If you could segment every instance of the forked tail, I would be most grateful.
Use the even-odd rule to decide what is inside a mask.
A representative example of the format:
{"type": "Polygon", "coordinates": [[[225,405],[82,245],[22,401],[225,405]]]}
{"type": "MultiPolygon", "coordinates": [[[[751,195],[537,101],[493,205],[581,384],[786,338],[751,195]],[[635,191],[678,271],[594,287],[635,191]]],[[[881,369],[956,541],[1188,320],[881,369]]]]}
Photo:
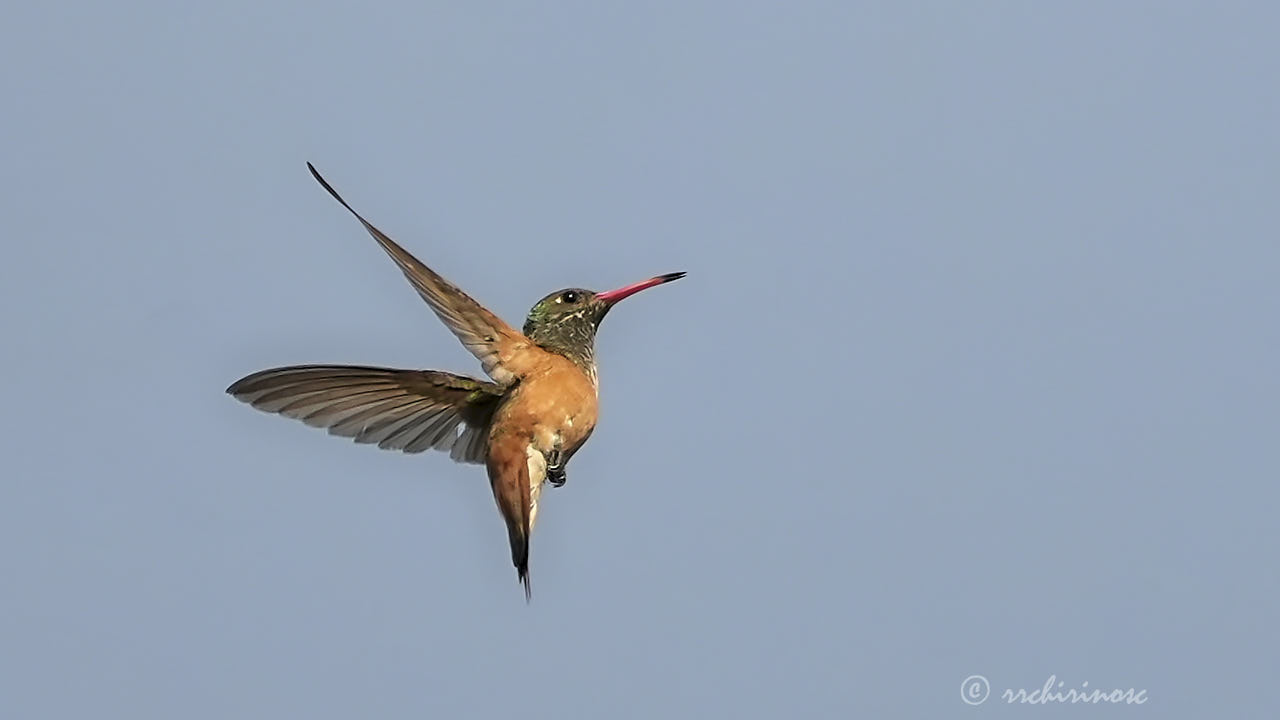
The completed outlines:
{"type": "Polygon", "coordinates": [[[509,534],[513,563],[517,571],[519,581],[523,586],[527,602],[531,602],[531,589],[528,566],[529,556],[529,539],[527,534],[521,534],[516,528],[511,528],[509,534]]]}

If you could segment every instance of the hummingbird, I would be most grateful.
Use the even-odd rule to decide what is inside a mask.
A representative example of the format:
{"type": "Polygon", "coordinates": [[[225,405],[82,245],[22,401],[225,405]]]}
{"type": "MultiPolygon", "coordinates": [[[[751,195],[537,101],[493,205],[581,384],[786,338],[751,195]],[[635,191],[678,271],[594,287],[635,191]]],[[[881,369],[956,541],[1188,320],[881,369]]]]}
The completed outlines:
{"type": "Polygon", "coordinates": [[[592,434],[598,417],[598,377],[593,344],[599,324],[616,303],[643,290],[684,277],[684,272],[668,273],[603,293],[580,288],[561,289],[542,298],[531,309],[520,332],[409,253],[350,206],[309,162],[310,173],[335,200],[351,213],[394,261],[423,300],[477,359],[490,381],[439,371],[348,365],[301,365],[273,368],[251,374],[233,383],[225,392],[257,409],[294,418],[333,434],[384,449],[418,453],[431,449],[448,452],[453,461],[485,465],[494,498],[507,528],[512,561],[526,598],[530,600],[529,547],[544,482],[558,488],[566,483],[566,465],[592,434]]]}

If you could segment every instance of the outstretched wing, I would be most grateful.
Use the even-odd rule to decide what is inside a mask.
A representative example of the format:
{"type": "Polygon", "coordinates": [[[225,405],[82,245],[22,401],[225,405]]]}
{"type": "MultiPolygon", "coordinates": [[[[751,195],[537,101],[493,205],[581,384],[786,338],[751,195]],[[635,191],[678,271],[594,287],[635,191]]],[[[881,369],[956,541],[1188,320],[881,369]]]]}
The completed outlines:
{"type": "Polygon", "coordinates": [[[360,221],[366,229],[399,266],[408,280],[439,317],[480,361],[486,373],[496,381],[505,385],[510,384],[516,379],[516,373],[505,365],[513,355],[531,344],[526,337],[421,262],[355,211],[324,179],[309,162],[308,167],[315,178],[331,195],[360,221]]]}
{"type": "Polygon", "coordinates": [[[431,449],[448,451],[455,461],[471,463],[484,463],[489,425],[504,389],[499,385],[438,371],[399,370],[372,367],[311,365],[276,368],[254,373],[232,384],[226,392],[258,409],[298,419],[312,426],[327,428],[331,434],[353,438],[356,442],[376,444],[381,448],[416,453],[431,449]]]}

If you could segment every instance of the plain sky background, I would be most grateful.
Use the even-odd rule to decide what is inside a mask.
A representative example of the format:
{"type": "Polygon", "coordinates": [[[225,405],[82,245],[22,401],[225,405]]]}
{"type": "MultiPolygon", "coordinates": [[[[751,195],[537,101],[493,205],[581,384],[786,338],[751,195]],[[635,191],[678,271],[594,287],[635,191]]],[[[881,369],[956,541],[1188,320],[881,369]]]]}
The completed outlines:
{"type": "Polygon", "coordinates": [[[843,717],[1262,717],[1276,712],[1280,443],[1280,9],[1267,2],[613,3],[126,3],[13,3],[0,30],[4,420],[0,454],[0,715],[6,718],[843,717]],[[326,361],[480,372],[365,233],[305,172],[309,159],[373,222],[514,324],[543,293],[574,284],[603,290],[665,271],[688,270],[688,278],[629,300],[606,319],[599,338],[603,416],[563,487],[547,491],[532,549],[533,604],[524,604],[483,469],[366,448],[237,403],[222,392],[237,377],[269,366],[326,361]],[[1003,688],[1039,688],[1052,673],[1069,686],[1146,688],[1146,707],[1004,707],[1003,688]],[[976,710],[961,703],[960,683],[972,673],[989,677],[994,697],[976,710]]]}

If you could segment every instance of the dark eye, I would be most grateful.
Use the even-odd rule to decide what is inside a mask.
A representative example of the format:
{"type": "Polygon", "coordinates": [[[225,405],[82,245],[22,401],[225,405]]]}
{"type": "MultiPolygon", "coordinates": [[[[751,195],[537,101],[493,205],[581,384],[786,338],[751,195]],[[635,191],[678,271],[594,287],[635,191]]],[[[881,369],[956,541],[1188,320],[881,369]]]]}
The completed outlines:
{"type": "Polygon", "coordinates": [[[564,302],[569,304],[576,303],[579,299],[579,294],[574,291],[569,291],[562,294],[561,298],[564,302]]]}

